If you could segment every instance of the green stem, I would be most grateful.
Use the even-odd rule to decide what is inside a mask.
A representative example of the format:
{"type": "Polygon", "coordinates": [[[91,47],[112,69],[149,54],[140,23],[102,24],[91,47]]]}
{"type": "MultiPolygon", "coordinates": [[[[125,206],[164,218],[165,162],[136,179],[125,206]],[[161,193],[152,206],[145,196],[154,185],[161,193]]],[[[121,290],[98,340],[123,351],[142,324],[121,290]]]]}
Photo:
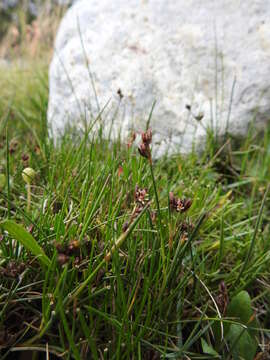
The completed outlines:
{"type": "Polygon", "coordinates": [[[27,191],[27,212],[30,212],[31,202],[31,185],[29,184],[26,185],[27,191]]]}
{"type": "Polygon", "coordinates": [[[270,185],[268,185],[263,198],[256,223],[255,228],[253,235],[248,252],[244,262],[236,280],[234,284],[234,286],[237,286],[249,262],[252,252],[254,248],[259,227],[263,213],[264,206],[267,198],[267,193],[268,195],[270,185]]]}
{"type": "Polygon", "coordinates": [[[151,174],[154,190],[155,200],[158,214],[158,218],[160,233],[159,231],[160,236],[161,246],[161,253],[163,265],[163,270],[164,280],[166,277],[166,263],[165,248],[165,244],[164,239],[162,233],[162,228],[161,213],[159,203],[158,195],[156,185],[153,168],[152,160],[150,157],[149,161],[151,174]]]}
{"type": "Polygon", "coordinates": [[[10,199],[10,170],[9,153],[9,149],[8,126],[6,126],[6,165],[7,183],[7,188],[8,206],[8,220],[10,217],[11,212],[10,199]]]}
{"type": "Polygon", "coordinates": [[[148,203],[144,208],[142,211],[136,218],[125,233],[121,234],[117,241],[115,243],[111,250],[107,253],[103,259],[97,266],[91,274],[77,287],[69,298],[64,299],[63,304],[69,303],[75,299],[89,284],[103,266],[110,261],[111,258],[115,251],[121,247],[122,245],[127,239],[141,218],[149,207],[150,203],[148,203]]]}

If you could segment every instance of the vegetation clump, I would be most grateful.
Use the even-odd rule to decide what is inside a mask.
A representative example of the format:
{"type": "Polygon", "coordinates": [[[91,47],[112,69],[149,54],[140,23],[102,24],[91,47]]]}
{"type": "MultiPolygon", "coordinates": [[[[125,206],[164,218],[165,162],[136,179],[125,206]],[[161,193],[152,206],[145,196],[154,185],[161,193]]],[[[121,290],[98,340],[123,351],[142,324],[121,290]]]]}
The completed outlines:
{"type": "Polygon", "coordinates": [[[270,344],[269,331],[269,263],[270,255],[269,232],[270,128],[265,129],[263,136],[256,138],[251,128],[248,136],[234,147],[230,135],[220,145],[210,131],[205,151],[199,154],[177,155],[156,160],[152,158],[152,132],[149,126],[143,133],[132,133],[127,145],[102,138],[102,130],[94,133],[87,129],[81,137],[69,129],[56,147],[48,136],[46,117],[48,100],[47,67],[37,61],[37,68],[20,70],[12,67],[0,73],[2,93],[0,100],[0,342],[0,359],[19,359],[25,352],[29,359],[244,359],[267,359],[270,344]],[[136,136],[140,136],[139,149],[134,144],[136,136]]]}

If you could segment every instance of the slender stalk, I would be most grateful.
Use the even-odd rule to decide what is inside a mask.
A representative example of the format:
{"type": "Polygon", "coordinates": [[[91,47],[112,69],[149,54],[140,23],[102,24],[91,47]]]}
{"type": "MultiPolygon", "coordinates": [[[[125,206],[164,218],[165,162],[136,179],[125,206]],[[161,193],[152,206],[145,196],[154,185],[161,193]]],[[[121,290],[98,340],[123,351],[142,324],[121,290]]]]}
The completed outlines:
{"type": "Polygon", "coordinates": [[[9,153],[9,149],[8,126],[6,126],[6,165],[7,183],[7,189],[8,207],[8,218],[10,218],[11,209],[10,202],[10,170],[9,153]]]}
{"type": "Polygon", "coordinates": [[[159,230],[161,245],[162,266],[163,269],[164,281],[166,277],[166,263],[165,248],[165,244],[164,239],[162,233],[162,228],[161,213],[160,208],[159,201],[154,174],[153,167],[152,159],[150,156],[149,160],[151,176],[154,189],[155,200],[158,214],[158,220],[159,230]]]}
{"type": "Polygon", "coordinates": [[[30,184],[26,184],[27,194],[27,212],[30,212],[31,202],[31,186],[30,184]]]}
{"type": "Polygon", "coordinates": [[[242,267],[236,280],[234,284],[235,287],[239,282],[240,279],[244,272],[245,271],[250,259],[251,254],[254,248],[257,235],[263,212],[264,206],[266,201],[267,195],[269,191],[269,184],[265,192],[264,197],[262,201],[258,217],[256,223],[255,228],[251,242],[248,252],[242,267]]]}
{"type": "Polygon", "coordinates": [[[125,241],[129,236],[135,227],[138,222],[141,218],[148,208],[150,204],[148,203],[142,211],[130,226],[126,232],[121,235],[115,243],[111,250],[107,253],[103,259],[94,270],[86,279],[83,283],[81,283],[69,298],[70,299],[66,298],[63,302],[65,304],[67,300],[68,304],[76,298],[92,280],[103,266],[110,260],[113,254],[125,241]]]}

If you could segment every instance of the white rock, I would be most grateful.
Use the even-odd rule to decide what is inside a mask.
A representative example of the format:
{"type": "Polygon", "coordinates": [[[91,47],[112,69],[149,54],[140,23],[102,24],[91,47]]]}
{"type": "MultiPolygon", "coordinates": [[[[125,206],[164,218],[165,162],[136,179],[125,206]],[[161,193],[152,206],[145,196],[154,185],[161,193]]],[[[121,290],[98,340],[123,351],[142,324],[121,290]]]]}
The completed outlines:
{"type": "Polygon", "coordinates": [[[139,131],[144,129],[154,100],[156,102],[151,123],[154,134],[154,143],[158,143],[159,155],[167,150],[185,152],[190,151],[193,142],[203,144],[207,127],[212,127],[220,134],[224,134],[228,126],[230,132],[236,135],[244,135],[250,122],[254,120],[256,127],[262,126],[270,117],[270,2],[265,0],[203,0],[113,0],[80,0],[71,7],[61,23],[55,46],[55,51],[50,70],[50,92],[48,118],[52,134],[56,139],[69,123],[77,128],[82,127],[85,119],[91,122],[103,108],[102,120],[106,134],[110,133],[113,118],[112,136],[126,137],[132,129],[139,131]],[[201,114],[205,117],[199,122],[193,118],[201,114]],[[118,88],[125,97],[119,101],[118,88]],[[186,109],[186,105],[191,105],[193,115],[186,109]],[[98,98],[98,104],[95,97],[95,90],[98,98]],[[90,73],[86,65],[88,60],[90,73]]]}

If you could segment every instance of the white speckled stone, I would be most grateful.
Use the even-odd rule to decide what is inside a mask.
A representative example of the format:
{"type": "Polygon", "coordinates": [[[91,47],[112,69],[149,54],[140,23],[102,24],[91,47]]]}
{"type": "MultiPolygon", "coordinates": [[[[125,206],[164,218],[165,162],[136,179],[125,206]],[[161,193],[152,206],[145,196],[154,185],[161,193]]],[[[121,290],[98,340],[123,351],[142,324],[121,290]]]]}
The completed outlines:
{"type": "Polygon", "coordinates": [[[69,10],[61,23],[55,46],[55,52],[50,68],[50,90],[48,119],[52,134],[56,139],[69,123],[80,129],[86,119],[90,122],[107,103],[102,119],[104,124],[105,133],[110,133],[112,115],[117,111],[113,124],[112,134],[117,137],[119,132],[124,139],[132,129],[143,130],[153,103],[157,101],[151,123],[154,134],[154,143],[159,143],[159,153],[180,151],[185,152],[190,150],[193,143],[204,144],[205,128],[211,125],[219,134],[223,134],[228,126],[230,132],[236,135],[244,135],[250,122],[254,120],[256,127],[262,126],[270,117],[270,2],[265,0],[176,0],[79,0],[69,10]],[[193,116],[204,114],[203,119],[199,124],[186,108],[187,104],[192,106],[193,116]],[[89,64],[98,99],[97,103],[86,63],[86,59],[89,64]],[[118,88],[124,96],[119,104],[118,88]],[[232,92],[235,77],[236,83],[232,92]]]}

